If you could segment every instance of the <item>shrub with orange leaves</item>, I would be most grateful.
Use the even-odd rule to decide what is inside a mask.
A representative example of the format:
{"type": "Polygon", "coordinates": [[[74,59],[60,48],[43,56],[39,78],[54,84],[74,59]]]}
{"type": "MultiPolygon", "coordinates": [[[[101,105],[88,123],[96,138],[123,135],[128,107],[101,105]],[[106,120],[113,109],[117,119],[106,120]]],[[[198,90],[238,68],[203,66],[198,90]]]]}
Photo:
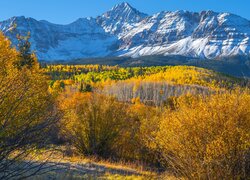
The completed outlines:
{"type": "Polygon", "coordinates": [[[159,129],[152,132],[148,141],[151,148],[156,149],[161,153],[165,163],[177,174],[190,179],[246,179],[249,175],[250,132],[250,95],[248,91],[243,91],[235,90],[235,91],[212,95],[208,97],[204,98],[183,99],[178,101],[178,108],[175,110],[168,110],[160,120],[159,129]]]}
{"type": "Polygon", "coordinates": [[[64,119],[62,121],[61,126],[62,134],[69,140],[73,143],[73,144],[81,153],[89,155],[98,155],[106,157],[115,152],[114,151],[115,142],[119,141],[124,129],[127,128],[126,117],[126,105],[116,102],[114,98],[106,97],[102,95],[91,93],[76,93],[69,96],[62,100],[60,104],[61,108],[65,113],[64,119]]]}

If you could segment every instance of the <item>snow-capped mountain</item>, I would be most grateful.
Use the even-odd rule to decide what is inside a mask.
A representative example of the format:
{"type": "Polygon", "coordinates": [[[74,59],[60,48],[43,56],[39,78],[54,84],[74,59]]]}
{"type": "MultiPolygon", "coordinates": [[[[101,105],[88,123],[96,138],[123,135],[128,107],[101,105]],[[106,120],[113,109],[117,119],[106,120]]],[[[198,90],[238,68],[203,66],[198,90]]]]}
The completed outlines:
{"type": "Polygon", "coordinates": [[[102,15],[95,18],[81,18],[70,24],[66,25],[59,25],[50,23],[46,21],[38,21],[32,18],[18,17],[14,17],[0,23],[0,30],[16,45],[16,35],[20,34],[24,35],[30,32],[31,36],[32,49],[35,51],[39,59],[44,60],[68,60],[80,58],[115,56],[122,56],[137,57],[151,55],[180,55],[190,57],[196,57],[206,59],[215,59],[233,56],[250,56],[250,21],[234,14],[226,13],[218,13],[211,11],[203,11],[199,13],[186,11],[181,11],[171,12],[165,11],[152,15],[148,15],[138,11],[127,3],[121,3],[102,15]]]}
{"type": "Polygon", "coordinates": [[[123,54],[129,56],[133,57],[157,54],[172,55],[180,55],[194,57],[214,59],[215,58],[240,55],[248,56],[250,52],[250,44],[249,40],[250,30],[250,21],[235,15],[227,13],[217,13],[210,11],[204,11],[200,13],[195,13],[184,11],[178,11],[176,12],[162,12],[144,19],[142,22],[136,24],[132,30],[122,38],[126,42],[131,42],[135,44],[128,44],[124,49],[120,49],[123,54]]]}
{"type": "Polygon", "coordinates": [[[18,34],[25,35],[30,31],[32,48],[36,53],[39,59],[48,60],[64,60],[87,57],[106,56],[114,51],[111,48],[112,44],[117,42],[117,38],[108,34],[97,24],[95,19],[91,18],[83,18],[79,19],[72,23],[67,25],[59,25],[50,23],[46,21],[38,21],[34,19],[30,18],[20,17],[14,17],[6,21],[0,23],[0,28],[11,40],[15,44],[17,43],[16,36],[18,34]],[[16,28],[12,27],[16,26],[16,28]]]}

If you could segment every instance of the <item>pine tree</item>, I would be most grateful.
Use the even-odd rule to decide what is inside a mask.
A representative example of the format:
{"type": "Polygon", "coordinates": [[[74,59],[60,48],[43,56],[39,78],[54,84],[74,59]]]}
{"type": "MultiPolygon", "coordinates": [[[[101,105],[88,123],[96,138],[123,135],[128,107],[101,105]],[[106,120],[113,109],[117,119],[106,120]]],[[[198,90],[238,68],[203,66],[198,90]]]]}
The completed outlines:
{"type": "Polygon", "coordinates": [[[17,35],[18,43],[18,52],[19,50],[18,60],[15,65],[16,65],[18,69],[23,69],[21,68],[26,67],[30,69],[36,64],[37,64],[37,61],[35,56],[33,52],[32,54],[31,47],[31,43],[29,42],[30,36],[30,32],[28,32],[27,36],[25,36],[17,35]]]}

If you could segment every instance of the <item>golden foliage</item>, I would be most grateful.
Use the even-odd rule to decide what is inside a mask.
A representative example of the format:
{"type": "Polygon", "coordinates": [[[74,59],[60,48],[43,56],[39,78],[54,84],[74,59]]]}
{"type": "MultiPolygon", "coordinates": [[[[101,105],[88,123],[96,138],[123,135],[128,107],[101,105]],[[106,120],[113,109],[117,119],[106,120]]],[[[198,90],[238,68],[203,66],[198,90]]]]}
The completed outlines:
{"type": "Polygon", "coordinates": [[[234,84],[233,83],[237,82],[235,79],[227,77],[209,70],[201,68],[189,66],[174,66],[170,67],[164,71],[154,74],[146,76],[145,76],[144,80],[147,81],[151,81],[155,82],[160,81],[166,81],[170,83],[184,85],[198,85],[208,87],[215,89],[222,88],[226,88],[230,87],[234,84]]]}
{"type": "Polygon", "coordinates": [[[247,159],[249,154],[250,142],[250,96],[249,92],[234,91],[221,94],[215,94],[210,97],[193,99],[188,101],[183,99],[178,102],[178,109],[174,111],[170,110],[166,112],[164,117],[160,119],[159,130],[152,132],[151,142],[152,148],[158,148],[162,154],[167,164],[178,174],[191,179],[219,179],[242,178],[246,178],[247,174],[247,159]]]}
{"type": "Polygon", "coordinates": [[[122,132],[122,130],[126,128],[126,123],[124,114],[125,112],[125,106],[120,103],[116,102],[113,98],[106,97],[102,95],[95,94],[89,93],[77,93],[73,94],[71,98],[68,97],[61,102],[61,107],[65,112],[64,120],[62,122],[62,134],[71,139],[76,147],[79,151],[85,154],[96,154],[105,156],[106,154],[112,153],[114,142],[118,141],[122,132]]]}
{"type": "Polygon", "coordinates": [[[31,68],[24,66],[22,68],[18,68],[14,65],[20,60],[19,52],[10,46],[10,42],[0,33],[0,128],[0,169],[5,171],[8,166],[1,162],[12,153],[18,149],[22,151],[14,157],[10,158],[19,158],[26,154],[25,148],[28,146],[32,147],[32,146],[41,141],[41,136],[44,142],[46,139],[42,133],[46,133],[54,120],[53,118],[55,114],[53,100],[48,91],[48,85],[46,76],[40,70],[37,63],[31,68]]]}

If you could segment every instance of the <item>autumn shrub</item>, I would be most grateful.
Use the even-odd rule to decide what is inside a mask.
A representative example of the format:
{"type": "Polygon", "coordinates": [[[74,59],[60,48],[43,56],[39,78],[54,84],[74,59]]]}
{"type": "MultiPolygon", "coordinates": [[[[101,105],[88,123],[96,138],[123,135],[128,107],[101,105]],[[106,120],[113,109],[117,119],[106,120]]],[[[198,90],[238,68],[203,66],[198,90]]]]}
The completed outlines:
{"type": "Polygon", "coordinates": [[[177,175],[191,179],[246,179],[249,175],[250,122],[250,94],[246,91],[235,90],[235,91],[212,95],[208,97],[188,99],[182,98],[176,104],[177,110],[168,110],[160,120],[159,129],[153,129],[147,138],[148,146],[161,152],[162,162],[172,169],[177,175]]]}
{"type": "Polygon", "coordinates": [[[15,177],[24,171],[25,163],[23,163],[20,167],[18,162],[28,155],[30,149],[45,146],[48,139],[46,136],[57,119],[58,118],[54,102],[54,100],[48,91],[48,87],[47,78],[41,71],[34,55],[29,53],[28,50],[24,52],[19,52],[12,48],[10,43],[0,32],[0,179],[6,179],[15,177]]]}
{"type": "Polygon", "coordinates": [[[155,118],[156,120],[158,116],[159,117],[161,112],[160,112],[159,108],[148,106],[143,104],[138,101],[135,101],[135,104],[129,105],[127,108],[127,114],[123,115],[126,116],[126,121],[129,126],[128,127],[123,133],[122,136],[116,144],[116,149],[120,157],[127,160],[140,162],[151,166],[155,166],[158,162],[157,155],[155,156],[155,152],[148,148],[145,143],[143,139],[144,135],[149,133],[145,131],[151,131],[148,129],[144,129],[141,127],[145,124],[150,124],[154,127],[152,119],[155,118]]]}
{"type": "Polygon", "coordinates": [[[143,161],[152,162],[152,156],[142,140],[142,136],[141,125],[145,119],[150,119],[157,114],[157,109],[138,103],[132,105],[119,102],[114,98],[95,93],[82,93],[78,92],[76,93],[64,94],[60,101],[61,108],[64,112],[64,117],[60,124],[61,136],[68,142],[75,146],[79,152],[85,155],[95,155],[101,157],[114,159],[114,160],[118,159],[128,161],[143,161]]]}
{"type": "Polygon", "coordinates": [[[65,115],[61,125],[62,131],[62,135],[69,139],[73,144],[81,153],[89,155],[94,155],[107,156],[112,154],[114,145],[116,141],[118,141],[123,131],[127,127],[126,118],[126,110],[124,105],[120,103],[116,102],[114,98],[104,97],[106,96],[90,93],[77,93],[72,95],[72,97],[68,97],[62,102],[61,107],[64,111],[65,115]]]}

